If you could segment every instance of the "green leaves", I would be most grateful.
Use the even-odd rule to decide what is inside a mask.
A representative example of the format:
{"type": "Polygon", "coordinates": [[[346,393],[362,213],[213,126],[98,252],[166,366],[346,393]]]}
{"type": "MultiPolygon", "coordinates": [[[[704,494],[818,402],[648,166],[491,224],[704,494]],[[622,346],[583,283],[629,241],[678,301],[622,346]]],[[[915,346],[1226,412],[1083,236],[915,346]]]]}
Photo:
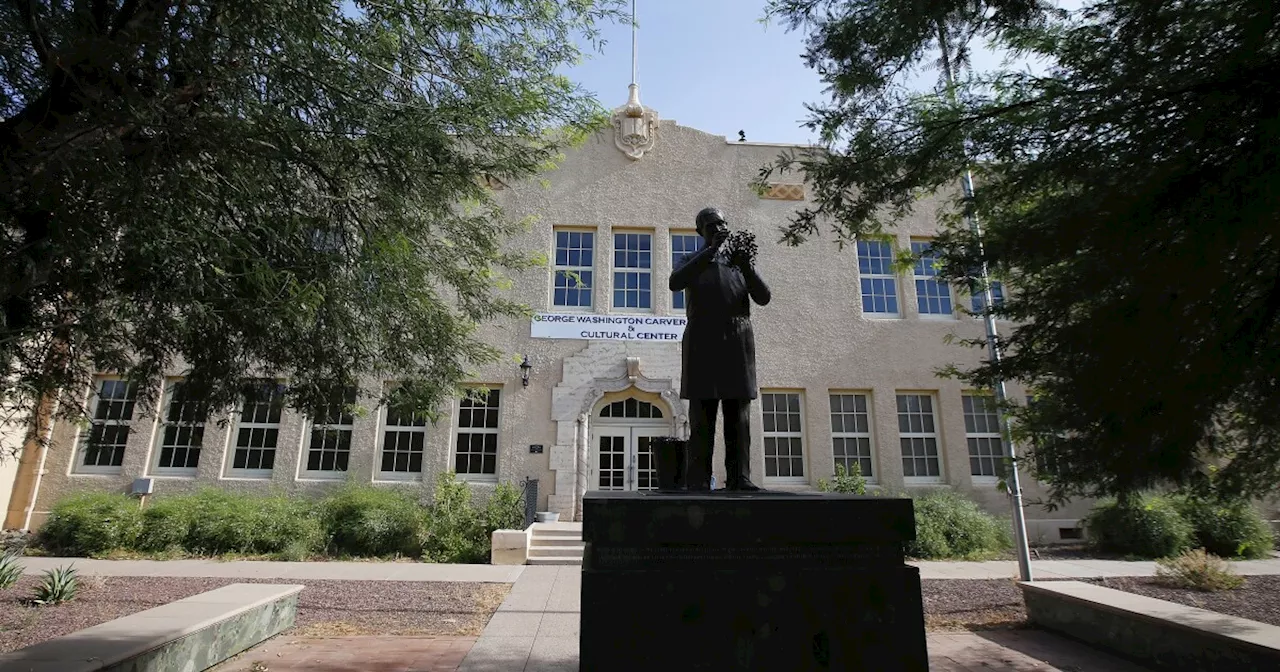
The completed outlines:
{"type": "MultiPolygon", "coordinates": [[[[259,367],[318,390],[321,380],[354,385],[357,372],[409,380],[425,402],[443,400],[459,378],[497,353],[474,340],[475,324],[521,311],[498,292],[506,273],[536,261],[504,246],[519,224],[506,219],[478,178],[517,181],[554,165],[564,147],[600,125],[601,106],[556,71],[596,43],[599,22],[621,18],[618,1],[461,0],[446,2],[356,2],[349,11],[337,3],[259,2],[231,7],[208,3],[147,17],[137,30],[122,30],[135,3],[109,4],[103,21],[82,21],[86,6],[36,3],[39,27],[34,33],[12,9],[0,10],[0,27],[15,38],[0,44],[0,151],[5,165],[0,183],[0,376],[4,398],[30,407],[41,394],[64,389],[63,412],[76,414],[88,376],[103,369],[151,379],[179,365],[209,389],[213,405],[234,404],[240,379],[259,367]],[[55,53],[67,78],[41,65],[43,44],[55,53]],[[55,341],[74,354],[70,362],[50,359],[55,341]]],[[[160,386],[144,385],[144,404],[160,386]]]]}
{"type": "Polygon", "coordinates": [[[1033,2],[933,3],[928,7],[884,0],[778,0],[769,5],[770,14],[809,34],[808,60],[834,89],[831,102],[814,105],[810,125],[823,131],[824,147],[782,156],[764,172],[803,169],[817,205],[797,213],[781,234],[792,245],[829,230],[840,241],[876,235],[915,211],[937,217],[941,232],[933,242],[942,278],[966,289],[984,261],[1010,290],[996,316],[1018,325],[1004,339],[1004,362],[954,371],[971,385],[988,388],[997,378],[1020,381],[1037,390],[1038,404],[1016,413],[1022,435],[1034,441],[1033,457],[1063,465],[1052,475],[1052,503],[1072,496],[1132,492],[1164,483],[1195,484],[1219,463],[1214,486],[1226,493],[1266,494],[1280,476],[1280,349],[1280,257],[1273,242],[1280,236],[1280,146],[1277,20],[1269,3],[1252,0],[1170,3],[1100,0],[1075,13],[1052,11],[1033,2]],[[954,84],[933,92],[912,92],[901,85],[903,77],[929,65],[943,43],[954,56],[968,40],[977,39],[1040,64],[1039,72],[1006,67],[966,73],[950,58],[954,84]],[[975,172],[976,198],[959,199],[957,177],[969,166],[975,172]],[[981,254],[977,239],[958,215],[968,208],[984,227],[981,254]]]}

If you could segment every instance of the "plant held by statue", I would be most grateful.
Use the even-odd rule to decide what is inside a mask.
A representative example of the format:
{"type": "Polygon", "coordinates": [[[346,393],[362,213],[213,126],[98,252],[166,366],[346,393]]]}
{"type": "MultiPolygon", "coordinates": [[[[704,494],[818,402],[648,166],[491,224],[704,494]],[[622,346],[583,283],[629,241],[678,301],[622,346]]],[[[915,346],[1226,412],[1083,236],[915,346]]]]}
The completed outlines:
{"type": "Polygon", "coordinates": [[[758,248],[754,233],[748,230],[740,229],[729,234],[728,238],[725,242],[723,248],[730,261],[736,265],[750,266],[754,264],[757,256],[758,248]]]}

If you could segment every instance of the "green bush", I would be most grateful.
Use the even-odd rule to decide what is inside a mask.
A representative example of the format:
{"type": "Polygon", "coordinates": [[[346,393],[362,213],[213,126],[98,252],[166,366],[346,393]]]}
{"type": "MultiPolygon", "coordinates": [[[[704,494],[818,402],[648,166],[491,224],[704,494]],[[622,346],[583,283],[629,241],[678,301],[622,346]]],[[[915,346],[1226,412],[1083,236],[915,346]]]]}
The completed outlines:
{"type": "Polygon", "coordinates": [[[921,559],[981,559],[990,557],[1012,547],[1010,525],[980,509],[976,503],[950,490],[937,490],[914,499],[917,539],[907,544],[906,551],[909,556],[921,559]]]}
{"type": "Polygon", "coordinates": [[[430,562],[453,563],[487,563],[490,547],[489,540],[484,532],[485,526],[482,515],[471,503],[471,490],[467,483],[457,480],[453,472],[444,472],[438,478],[430,511],[430,523],[423,551],[423,559],[430,562]]]}
{"type": "Polygon", "coordinates": [[[855,461],[851,472],[846,475],[845,466],[838,463],[835,467],[835,473],[832,483],[820,478],[817,483],[817,490],[824,492],[833,492],[845,494],[866,495],[866,482],[862,475],[859,464],[855,461]]]}
{"type": "Polygon", "coordinates": [[[377,557],[398,554],[416,556],[421,553],[427,518],[427,511],[410,497],[402,492],[365,485],[347,485],[321,502],[320,509],[320,520],[325,532],[329,553],[377,557]]]}
{"type": "Polygon", "coordinates": [[[138,500],[124,494],[102,493],[78,493],[63,499],[55,504],[46,523],[40,528],[40,544],[51,553],[70,556],[95,556],[117,549],[129,549],[135,546],[142,529],[142,518],[138,500]]]}
{"type": "Polygon", "coordinates": [[[491,540],[493,531],[499,529],[524,529],[525,513],[524,501],[519,490],[508,483],[500,483],[496,488],[486,504],[484,516],[485,522],[486,536],[491,540]]]}
{"type": "Polygon", "coordinates": [[[173,550],[187,550],[188,537],[190,533],[196,509],[189,502],[191,496],[161,497],[142,511],[142,530],[137,543],[137,550],[152,552],[161,552],[173,550]]]}
{"type": "Polygon", "coordinates": [[[1114,500],[1106,500],[1096,505],[1084,521],[1091,543],[1101,550],[1123,554],[1151,558],[1172,557],[1192,547],[1194,529],[1181,515],[1171,499],[1165,497],[1144,495],[1132,498],[1127,505],[1114,500]]]}
{"type": "Polygon", "coordinates": [[[183,497],[181,505],[191,507],[192,517],[186,547],[189,552],[205,555],[218,555],[232,553],[255,555],[270,555],[289,560],[304,559],[321,546],[323,535],[313,502],[297,497],[291,498],[280,495],[255,496],[212,489],[206,489],[194,495],[183,497]]]}
{"type": "Polygon", "coordinates": [[[1175,499],[1176,509],[1192,527],[1192,544],[1217,556],[1254,559],[1268,557],[1275,546],[1275,538],[1269,524],[1249,502],[1222,502],[1200,497],[1187,496],[1175,499]]]}

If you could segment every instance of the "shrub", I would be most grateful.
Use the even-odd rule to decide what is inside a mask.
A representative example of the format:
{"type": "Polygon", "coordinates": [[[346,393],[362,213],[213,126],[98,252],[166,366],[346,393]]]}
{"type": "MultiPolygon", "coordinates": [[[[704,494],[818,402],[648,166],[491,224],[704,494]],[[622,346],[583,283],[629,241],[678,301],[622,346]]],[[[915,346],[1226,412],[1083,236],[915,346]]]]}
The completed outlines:
{"type": "Polygon", "coordinates": [[[1237,588],[1244,584],[1243,578],[1235,574],[1231,567],[1221,558],[1208,552],[1202,548],[1185,551],[1177,557],[1157,560],[1156,578],[1158,582],[1172,587],[1194,589],[1204,591],[1214,591],[1237,588]]]}
{"type": "Polygon", "coordinates": [[[1107,500],[1096,505],[1084,521],[1091,543],[1105,551],[1151,558],[1157,558],[1174,556],[1191,547],[1193,532],[1192,527],[1181,515],[1170,499],[1158,496],[1133,497],[1127,505],[1114,500],[1107,500]]]}
{"type": "Polygon", "coordinates": [[[8,588],[12,586],[20,579],[23,574],[23,566],[19,563],[17,554],[11,553],[7,553],[0,557],[0,590],[8,588]]]}
{"type": "Polygon", "coordinates": [[[324,500],[320,506],[320,519],[331,552],[360,556],[383,556],[395,554],[417,555],[421,553],[427,519],[425,509],[404,493],[393,490],[369,486],[347,485],[324,500]]]}
{"type": "Polygon", "coordinates": [[[52,553],[73,556],[95,556],[117,549],[129,549],[135,546],[142,528],[142,519],[138,501],[127,495],[108,493],[79,493],[60,500],[55,504],[47,521],[40,529],[41,544],[52,553]]]}
{"type": "Polygon", "coordinates": [[[41,581],[34,589],[33,602],[42,605],[55,605],[70,601],[75,598],[79,590],[78,571],[73,567],[61,567],[46,571],[41,581]]]}
{"type": "Polygon", "coordinates": [[[519,490],[508,483],[500,483],[496,488],[486,504],[484,516],[486,535],[491,539],[493,530],[502,529],[524,529],[525,515],[524,501],[519,490]]]}
{"type": "Polygon", "coordinates": [[[423,559],[431,562],[454,563],[487,563],[490,543],[484,532],[485,526],[480,514],[471,504],[471,490],[467,483],[457,480],[453,472],[445,472],[438,477],[430,512],[430,523],[423,550],[423,559]]]}
{"type": "Polygon", "coordinates": [[[199,554],[217,555],[231,553],[258,555],[270,555],[289,560],[304,559],[319,547],[324,537],[312,503],[302,498],[291,498],[280,495],[252,496],[213,489],[206,489],[194,495],[182,497],[180,506],[190,507],[191,525],[186,544],[187,550],[199,554]]]}
{"type": "Polygon", "coordinates": [[[914,499],[917,538],[906,546],[907,555],[922,559],[979,559],[992,556],[1012,546],[1010,526],[980,509],[977,504],[950,490],[938,490],[914,499]]]}
{"type": "Polygon", "coordinates": [[[158,499],[142,511],[142,529],[137,544],[138,550],[154,552],[160,552],[178,549],[185,550],[194,520],[195,508],[190,502],[191,496],[178,496],[178,497],[158,499]]]}
{"type": "Polygon", "coordinates": [[[851,471],[847,475],[844,466],[838,463],[835,467],[835,473],[832,483],[820,478],[817,485],[818,490],[825,492],[833,492],[847,494],[866,495],[866,482],[861,473],[860,465],[855,462],[851,471]]]}
{"type": "Polygon", "coordinates": [[[1188,496],[1175,499],[1176,508],[1192,528],[1193,544],[1217,556],[1247,558],[1264,558],[1269,556],[1275,545],[1275,538],[1269,524],[1251,504],[1243,501],[1221,502],[1205,498],[1188,496]]]}

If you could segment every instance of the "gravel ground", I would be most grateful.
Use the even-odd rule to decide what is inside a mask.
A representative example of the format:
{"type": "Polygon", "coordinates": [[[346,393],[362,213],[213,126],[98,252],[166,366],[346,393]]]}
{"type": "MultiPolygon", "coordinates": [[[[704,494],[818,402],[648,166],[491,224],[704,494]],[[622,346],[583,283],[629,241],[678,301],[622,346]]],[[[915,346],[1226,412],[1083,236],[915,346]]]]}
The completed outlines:
{"type": "MultiPolygon", "coordinates": [[[[352,581],[307,581],[301,595],[297,622],[290,635],[331,636],[378,634],[403,635],[478,635],[509,590],[508,584],[434,582],[352,581]]],[[[30,606],[26,604],[38,577],[25,577],[16,585],[0,592],[0,652],[6,652],[233,583],[296,583],[292,581],[219,578],[122,577],[83,577],[81,593],[72,603],[48,607],[30,606]]]]}
{"type": "Polygon", "coordinates": [[[1025,624],[1026,614],[1020,591],[1013,579],[971,580],[921,580],[926,624],[928,630],[965,630],[1020,627],[1025,624]]]}
{"type": "Polygon", "coordinates": [[[1247,576],[1243,586],[1238,589],[1214,592],[1206,592],[1168,587],[1156,583],[1152,577],[1129,577],[1096,579],[1091,582],[1111,588],[1220,613],[1280,626],[1280,576],[1247,576]]]}

